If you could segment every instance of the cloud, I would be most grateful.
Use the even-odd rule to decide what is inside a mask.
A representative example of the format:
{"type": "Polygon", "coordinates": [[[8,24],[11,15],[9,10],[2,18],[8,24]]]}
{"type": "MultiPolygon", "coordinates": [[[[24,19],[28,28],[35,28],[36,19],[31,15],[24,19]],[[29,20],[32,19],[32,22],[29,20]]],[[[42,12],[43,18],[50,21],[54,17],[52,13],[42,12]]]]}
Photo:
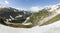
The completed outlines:
{"type": "Polygon", "coordinates": [[[9,5],[10,4],[12,4],[8,2],[10,1],[7,0],[2,1],[0,3],[0,7],[5,7],[9,5]]]}
{"type": "Polygon", "coordinates": [[[27,9],[25,8],[20,8],[20,10],[24,10],[27,11],[27,9]]]}
{"type": "Polygon", "coordinates": [[[32,7],[29,9],[33,12],[38,12],[40,9],[40,7],[36,6],[32,7]]]}
{"type": "Polygon", "coordinates": [[[12,7],[19,10],[29,11],[27,10],[29,9],[23,8],[14,7],[12,7]]]}
{"type": "Polygon", "coordinates": [[[6,0],[5,0],[5,4],[9,4],[10,3],[6,0]]]}

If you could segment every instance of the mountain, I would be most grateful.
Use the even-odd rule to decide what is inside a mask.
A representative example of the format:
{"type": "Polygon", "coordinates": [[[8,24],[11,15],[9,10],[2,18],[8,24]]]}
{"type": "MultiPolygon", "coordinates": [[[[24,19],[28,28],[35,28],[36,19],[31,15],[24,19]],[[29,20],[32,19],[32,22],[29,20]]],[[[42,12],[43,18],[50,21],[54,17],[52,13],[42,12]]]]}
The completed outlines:
{"type": "Polygon", "coordinates": [[[26,20],[27,16],[28,18],[31,14],[33,14],[27,11],[22,10],[22,11],[19,10],[14,8],[8,7],[3,7],[5,8],[0,8],[0,23],[5,22],[3,23],[9,23],[7,22],[12,23],[22,23],[26,20]],[[2,22],[1,22],[1,21],[2,21],[2,22]]]}
{"type": "Polygon", "coordinates": [[[56,4],[58,5],[49,6],[44,8],[38,12],[33,14],[28,21],[29,22],[30,22],[34,25],[40,25],[41,26],[49,24],[54,22],[60,20],[60,4],[56,4]]]}
{"type": "Polygon", "coordinates": [[[40,12],[32,12],[32,13],[27,11],[21,10],[23,11],[19,10],[18,10],[14,8],[8,7],[0,8],[0,22],[1,20],[0,24],[1,22],[2,24],[14,27],[18,27],[29,28],[37,25],[42,26],[50,24],[55,22],[59,20],[60,20],[60,4],[56,4],[58,5],[49,6],[44,8],[40,10],[38,11],[40,12]]]}

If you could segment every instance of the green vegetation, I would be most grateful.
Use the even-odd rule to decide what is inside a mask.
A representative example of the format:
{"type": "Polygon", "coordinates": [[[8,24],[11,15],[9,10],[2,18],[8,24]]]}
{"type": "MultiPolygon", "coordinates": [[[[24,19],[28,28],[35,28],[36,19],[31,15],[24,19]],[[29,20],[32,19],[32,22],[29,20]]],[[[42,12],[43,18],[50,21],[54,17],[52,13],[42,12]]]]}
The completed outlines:
{"type": "Polygon", "coordinates": [[[60,20],[60,14],[58,15],[53,18],[49,20],[40,26],[50,24],[59,20],[60,20]]]}
{"type": "Polygon", "coordinates": [[[51,15],[52,13],[45,9],[42,10],[36,13],[33,13],[30,18],[27,22],[31,22],[32,24],[31,25],[27,25],[19,24],[15,23],[17,24],[8,24],[8,26],[16,27],[19,28],[17,27],[24,28],[30,28],[34,26],[34,25],[38,23],[38,21],[46,17],[51,15]]]}
{"type": "MultiPolygon", "coordinates": [[[[6,25],[9,26],[17,28],[30,28],[34,26],[34,23],[35,22],[32,22],[33,24],[29,25],[17,24],[10,24],[6,25]]],[[[51,19],[41,25],[39,26],[41,26],[53,23],[54,22],[60,20],[60,14],[51,19]]],[[[33,21],[33,19],[31,20],[32,21],[33,21]]],[[[36,19],[36,20],[37,20],[38,19],[36,19]]],[[[35,20],[35,19],[34,19],[34,20],[35,20]]]]}
{"type": "MultiPolygon", "coordinates": [[[[37,24],[39,21],[44,19],[44,18],[49,16],[55,12],[50,12],[46,9],[43,9],[38,12],[34,13],[33,12],[31,16],[26,14],[26,15],[22,13],[24,12],[21,12],[23,16],[23,17],[14,18],[16,19],[8,22],[10,22],[10,24],[8,23],[3,22],[6,21],[6,18],[4,18],[0,16],[0,24],[2,24],[8,26],[19,28],[30,28],[36,25],[37,25],[37,24]],[[27,25],[22,24],[25,20],[27,17],[28,16],[30,16],[30,19],[26,22],[29,23],[27,22],[31,23],[30,22],[33,24],[27,25]]],[[[54,22],[60,20],[60,14],[51,19],[42,24],[41,26],[49,24],[54,22]]],[[[1,15],[5,17],[6,17],[7,16],[9,19],[8,15],[11,15],[9,13],[5,13],[1,15]],[[5,16],[5,15],[6,15],[6,16],[5,16]]],[[[13,16],[16,15],[15,11],[13,15],[13,16]]],[[[18,14],[17,13],[17,15],[18,15],[18,14]]]]}
{"type": "Polygon", "coordinates": [[[30,19],[26,22],[31,22],[33,24],[37,23],[38,21],[50,15],[51,13],[52,15],[52,13],[45,9],[44,9],[40,11],[36,13],[35,13],[32,15],[31,15],[30,19]]]}
{"type": "Polygon", "coordinates": [[[33,27],[32,23],[31,25],[27,25],[19,24],[8,24],[8,26],[9,26],[17,28],[32,28],[33,27]]]}

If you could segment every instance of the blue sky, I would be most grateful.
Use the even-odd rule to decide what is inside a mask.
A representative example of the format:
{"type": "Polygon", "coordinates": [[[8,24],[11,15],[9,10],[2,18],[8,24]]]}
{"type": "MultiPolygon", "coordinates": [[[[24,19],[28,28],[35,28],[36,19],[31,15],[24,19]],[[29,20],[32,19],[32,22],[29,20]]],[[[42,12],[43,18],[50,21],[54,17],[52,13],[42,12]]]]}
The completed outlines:
{"type": "Polygon", "coordinates": [[[47,5],[51,5],[55,4],[60,3],[60,0],[0,0],[0,4],[4,3],[5,4],[10,7],[14,7],[23,8],[28,8],[36,6],[37,7],[42,7],[47,5]]]}

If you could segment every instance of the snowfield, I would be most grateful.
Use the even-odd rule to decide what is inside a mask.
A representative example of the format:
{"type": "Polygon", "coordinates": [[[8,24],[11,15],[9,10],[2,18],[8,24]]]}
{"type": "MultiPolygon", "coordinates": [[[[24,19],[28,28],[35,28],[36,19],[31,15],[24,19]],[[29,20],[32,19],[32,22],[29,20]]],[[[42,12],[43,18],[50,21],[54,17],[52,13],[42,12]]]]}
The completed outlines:
{"type": "Polygon", "coordinates": [[[56,21],[56,22],[48,25],[42,26],[37,26],[30,28],[15,28],[2,25],[0,25],[0,33],[60,33],[60,21],[56,21]]]}

